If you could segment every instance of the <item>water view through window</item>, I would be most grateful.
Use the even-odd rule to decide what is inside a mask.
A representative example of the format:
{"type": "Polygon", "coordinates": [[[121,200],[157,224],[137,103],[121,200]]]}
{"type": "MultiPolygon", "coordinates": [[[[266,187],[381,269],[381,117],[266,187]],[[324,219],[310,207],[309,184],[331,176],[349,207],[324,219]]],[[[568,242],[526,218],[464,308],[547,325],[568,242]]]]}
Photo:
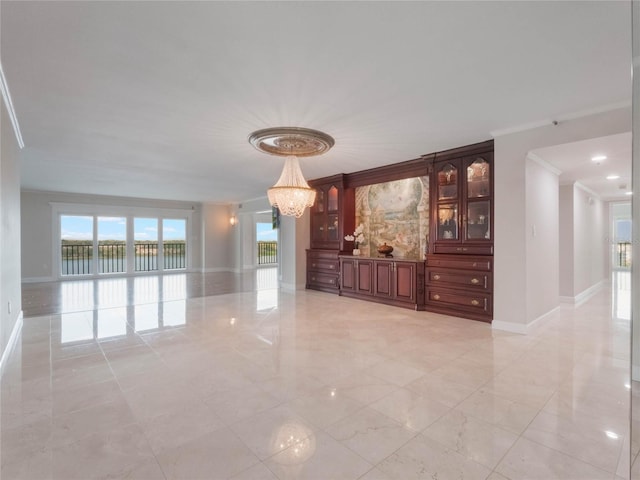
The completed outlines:
{"type": "Polygon", "coordinates": [[[66,276],[122,273],[129,271],[144,272],[187,269],[186,219],[170,219],[112,216],[60,215],[60,253],[61,275],[66,276]],[[132,234],[127,231],[127,226],[132,227],[132,234]]]}

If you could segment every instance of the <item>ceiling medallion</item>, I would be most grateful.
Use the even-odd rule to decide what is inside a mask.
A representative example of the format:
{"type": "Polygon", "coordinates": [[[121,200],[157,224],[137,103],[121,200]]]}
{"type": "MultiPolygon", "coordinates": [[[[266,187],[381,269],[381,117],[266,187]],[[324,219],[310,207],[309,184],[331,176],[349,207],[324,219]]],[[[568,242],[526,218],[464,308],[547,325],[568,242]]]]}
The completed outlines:
{"type": "Polygon", "coordinates": [[[255,131],[249,137],[249,142],[257,149],[265,153],[286,157],[285,164],[280,177],[274,186],[267,191],[270,204],[278,208],[282,215],[301,217],[307,207],[313,206],[317,192],[309,186],[301,171],[298,160],[298,156],[305,157],[322,154],[329,150],[335,143],[332,137],[320,131],[305,128],[291,127],[277,127],[255,131]]]}
{"type": "Polygon", "coordinates": [[[292,127],[276,127],[259,130],[252,133],[249,137],[249,142],[257,149],[262,152],[274,155],[283,156],[294,155],[298,157],[305,157],[319,155],[328,151],[335,143],[334,139],[326,133],[316,130],[306,128],[292,127]]]}

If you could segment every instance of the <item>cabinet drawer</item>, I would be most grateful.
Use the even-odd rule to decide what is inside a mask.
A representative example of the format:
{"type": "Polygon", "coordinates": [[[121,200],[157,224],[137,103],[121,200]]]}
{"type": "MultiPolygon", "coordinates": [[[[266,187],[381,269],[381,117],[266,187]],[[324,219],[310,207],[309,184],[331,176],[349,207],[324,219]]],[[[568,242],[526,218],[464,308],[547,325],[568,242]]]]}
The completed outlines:
{"type": "Polygon", "coordinates": [[[492,270],[492,257],[476,258],[460,256],[460,255],[453,256],[441,255],[428,255],[426,263],[427,267],[438,267],[451,268],[461,270],[471,270],[491,272],[492,270]]]}
{"type": "Polygon", "coordinates": [[[473,291],[469,291],[440,288],[436,288],[428,286],[426,290],[426,303],[436,306],[449,307],[453,307],[459,309],[463,309],[467,311],[487,314],[491,314],[491,294],[487,294],[473,291]]]}
{"type": "Polygon", "coordinates": [[[335,272],[337,273],[339,270],[339,262],[336,260],[327,259],[323,258],[310,258],[309,260],[310,262],[307,267],[310,270],[316,271],[335,272]]]}
{"type": "Polygon", "coordinates": [[[493,244],[481,245],[468,245],[462,246],[456,245],[452,245],[434,244],[434,253],[439,254],[458,254],[481,255],[493,255],[493,244]]]}
{"type": "Polygon", "coordinates": [[[338,288],[338,278],[337,274],[333,275],[319,272],[307,272],[307,282],[309,286],[324,287],[338,288]]]}
{"type": "Polygon", "coordinates": [[[492,273],[483,272],[461,271],[449,269],[429,268],[427,271],[427,282],[432,286],[437,286],[439,285],[452,287],[465,288],[482,291],[491,291],[492,287],[492,273]]]}

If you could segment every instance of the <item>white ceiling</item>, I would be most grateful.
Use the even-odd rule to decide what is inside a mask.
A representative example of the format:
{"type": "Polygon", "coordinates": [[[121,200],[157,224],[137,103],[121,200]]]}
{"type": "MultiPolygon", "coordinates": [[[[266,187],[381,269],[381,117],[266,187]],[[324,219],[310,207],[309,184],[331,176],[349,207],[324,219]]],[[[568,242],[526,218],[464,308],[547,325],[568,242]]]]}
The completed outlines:
{"type": "Polygon", "coordinates": [[[56,2],[0,2],[2,63],[25,141],[22,187],[31,189],[218,202],[239,201],[262,196],[278,177],[284,161],[255,151],[246,140],[251,131],[274,126],[299,126],[323,130],[334,137],[337,145],[323,157],[301,159],[306,178],[354,171],[411,159],[420,155],[490,139],[493,132],[631,100],[631,61],[630,2],[56,2]]]}
{"type": "Polygon", "coordinates": [[[569,184],[577,182],[595,193],[604,200],[630,200],[626,193],[631,190],[632,178],[631,165],[632,143],[631,132],[627,133],[598,138],[539,149],[534,150],[533,153],[561,171],[560,178],[560,184],[569,184]],[[592,157],[607,156],[605,160],[592,161],[592,157]],[[619,178],[609,180],[605,177],[616,174],[619,178]]]}

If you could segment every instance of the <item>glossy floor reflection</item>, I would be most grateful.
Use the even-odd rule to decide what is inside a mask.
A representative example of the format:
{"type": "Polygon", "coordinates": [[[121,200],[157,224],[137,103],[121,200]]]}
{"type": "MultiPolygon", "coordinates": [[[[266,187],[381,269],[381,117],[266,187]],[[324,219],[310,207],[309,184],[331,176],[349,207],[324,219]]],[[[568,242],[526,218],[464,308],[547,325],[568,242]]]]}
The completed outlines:
{"type": "MultiPolygon", "coordinates": [[[[25,319],[21,341],[2,379],[1,427],[2,479],[132,478],[137,479],[435,479],[625,479],[629,470],[629,321],[607,289],[579,308],[561,307],[526,336],[494,331],[484,323],[396,308],[310,291],[293,294],[276,290],[274,280],[253,280],[259,289],[206,296],[166,295],[163,277],[145,277],[144,288],[94,284],[83,294],[61,285],[60,312],[25,319]]],[[[178,285],[171,292],[186,291],[178,285]]]]}

